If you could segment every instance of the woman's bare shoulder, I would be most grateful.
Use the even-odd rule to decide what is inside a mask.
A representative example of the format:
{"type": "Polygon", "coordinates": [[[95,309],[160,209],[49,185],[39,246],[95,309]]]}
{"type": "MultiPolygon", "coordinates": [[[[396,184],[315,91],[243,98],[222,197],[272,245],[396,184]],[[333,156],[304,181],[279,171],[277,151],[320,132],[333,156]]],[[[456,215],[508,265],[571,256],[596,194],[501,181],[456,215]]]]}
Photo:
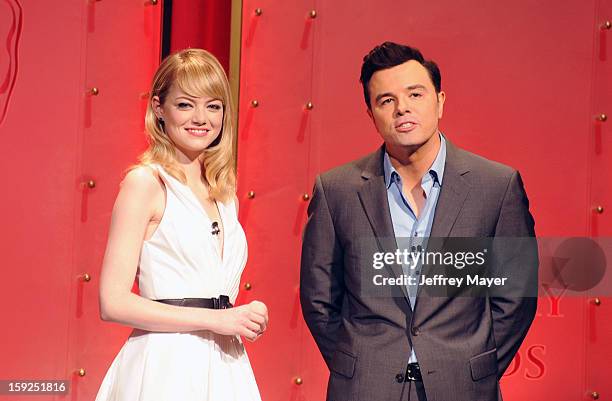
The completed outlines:
{"type": "Polygon", "coordinates": [[[144,192],[150,195],[160,188],[160,179],[158,171],[152,165],[139,165],[129,169],[121,183],[121,188],[130,189],[139,192],[144,192]]]}
{"type": "Polygon", "coordinates": [[[165,197],[165,189],[162,183],[157,170],[153,167],[149,165],[139,165],[129,170],[126,174],[120,185],[120,197],[128,198],[130,204],[138,204],[142,206],[151,206],[153,211],[157,211],[163,205],[163,201],[165,197]]]}

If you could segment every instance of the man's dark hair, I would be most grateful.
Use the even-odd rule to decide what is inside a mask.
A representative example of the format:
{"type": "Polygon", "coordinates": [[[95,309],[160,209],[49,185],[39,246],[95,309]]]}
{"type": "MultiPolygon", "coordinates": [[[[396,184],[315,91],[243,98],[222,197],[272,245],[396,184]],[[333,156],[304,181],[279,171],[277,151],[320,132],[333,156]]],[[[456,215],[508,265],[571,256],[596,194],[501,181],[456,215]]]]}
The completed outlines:
{"type": "Polygon", "coordinates": [[[363,59],[360,80],[363,86],[364,97],[368,110],[370,107],[370,95],[368,87],[370,81],[373,74],[377,71],[390,68],[404,63],[411,60],[419,62],[428,72],[437,93],[441,92],[441,76],[440,71],[436,63],[430,60],[426,60],[418,49],[403,45],[387,41],[371,50],[363,59]]]}

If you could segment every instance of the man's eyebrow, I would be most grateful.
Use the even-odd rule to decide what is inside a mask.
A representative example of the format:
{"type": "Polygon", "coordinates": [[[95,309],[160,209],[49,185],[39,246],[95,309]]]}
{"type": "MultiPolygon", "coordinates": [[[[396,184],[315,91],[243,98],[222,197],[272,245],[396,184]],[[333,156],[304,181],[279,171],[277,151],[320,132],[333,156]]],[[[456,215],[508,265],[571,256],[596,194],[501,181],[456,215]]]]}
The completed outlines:
{"type": "MultiPolygon", "coordinates": [[[[420,84],[413,84],[415,85],[410,85],[405,88],[407,90],[414,90],[416,89],[427,90],[427,89],[424,85],[420,84]]],[[[389,92],[385,92],[385,93],[380,94],[375,97],[375,102],[377,102],[381,99],[385,97],[394,96],[393,93],[389,92]]]]}
{"type": "Polygon", "coordinates": [[[416,85],[411,85],[406,87],[407,90],[421,89],[426,90],[426,87],[424,85],[420,84],[414,84],[416,85]]]}

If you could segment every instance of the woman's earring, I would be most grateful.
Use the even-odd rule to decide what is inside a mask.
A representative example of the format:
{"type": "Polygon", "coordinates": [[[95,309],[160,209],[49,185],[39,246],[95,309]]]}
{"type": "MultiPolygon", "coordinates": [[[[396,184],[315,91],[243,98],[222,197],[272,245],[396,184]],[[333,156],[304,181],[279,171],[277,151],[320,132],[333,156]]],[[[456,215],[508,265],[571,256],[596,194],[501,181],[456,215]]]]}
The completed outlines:
{"type": "Polygon", "coordinates": [[[164,122],[163,118],[159,117],[158,120],[158,124],[162,131],[164,131],[164,122]]]}

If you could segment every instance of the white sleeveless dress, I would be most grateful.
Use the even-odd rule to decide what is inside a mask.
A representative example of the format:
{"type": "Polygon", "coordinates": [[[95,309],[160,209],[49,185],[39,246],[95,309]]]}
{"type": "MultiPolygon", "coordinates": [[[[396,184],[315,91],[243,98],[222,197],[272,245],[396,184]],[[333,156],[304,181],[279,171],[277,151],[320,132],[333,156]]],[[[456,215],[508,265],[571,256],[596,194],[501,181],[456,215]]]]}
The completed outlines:
{"type": "MultiPolygon", "coordinates": [[[[159,333],[141,332],[130,336],[112,363],[97,394],[96,401],[240,401],[261,400],[251,366],[240,337],[220,335],[207,331],[184,333],[159,333]]],[[[149,299],[206,298],[228,295],[233,304],[238,294],[240,277],[247,260],[246,237],[237,217],[234,201],[218,205],[224,231],[223,260],[220,252],[218,239],[212,235],[211,222],[192,190],[170,175],[160,165],[150,165],[157,170],[166,187],[166,205],[162,219],[152,237],[144,242],[140,255],[138,281],[141,296],[149,299]]]]}

